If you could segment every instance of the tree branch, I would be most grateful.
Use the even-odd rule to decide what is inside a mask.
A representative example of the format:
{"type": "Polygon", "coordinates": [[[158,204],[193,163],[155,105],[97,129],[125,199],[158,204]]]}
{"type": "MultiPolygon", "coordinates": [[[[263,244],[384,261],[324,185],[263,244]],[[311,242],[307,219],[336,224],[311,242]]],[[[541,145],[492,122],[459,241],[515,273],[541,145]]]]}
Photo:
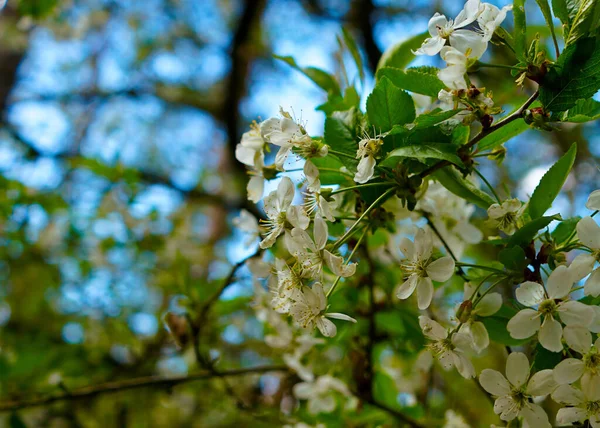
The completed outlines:
{"type": "Polygon", "coordinates": [[[112,393],[128,390],[150,387],[157,387],[168,388],[185,383],[196,381],[206,380],[217,377],[229,377],[240,376],[253,373],[257,374],[276,371],[280,371],[284,372],[288,370],[286,366],[259,366],[250,368],[234,369],[216,374],[210,373],[198,373],[185,376],[175,377],[149,376],[119,381],[109,382],[96,385],[88,386],[72,390],[67,393],[52,394],[19,400],[0,402],[0,412],[13,411],[26,408],[48,405],[55,402],[73,400],[92,398],[101,394],[112,393]]]}

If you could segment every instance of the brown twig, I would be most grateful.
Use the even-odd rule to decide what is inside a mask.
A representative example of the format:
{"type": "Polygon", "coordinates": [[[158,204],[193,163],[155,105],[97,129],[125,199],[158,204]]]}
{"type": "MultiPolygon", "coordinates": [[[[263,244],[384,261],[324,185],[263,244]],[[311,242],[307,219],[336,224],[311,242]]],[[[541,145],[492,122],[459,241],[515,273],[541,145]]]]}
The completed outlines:
{"type": "Polygon", "coordinates": [[[137,378],[120,381],[110,382],[74,389],[66,393],[52,394],[24,399],[0,402],[0,412],[13,411],[26,408],[48,405],[55,402],[72,400],[87,399],[103,394],[148,387],[157,387],[168,388],[185,383],[195,381],[206,380],[217,377],[231,377],[257,373],[263,373],[277,371],[288,371],[287,367],[283,366],[258,366],[249,368],[235,369],[221,372],[217,375],[210,373],[197,373],[185,376],[173,377],[151,376],[137,378]]]}

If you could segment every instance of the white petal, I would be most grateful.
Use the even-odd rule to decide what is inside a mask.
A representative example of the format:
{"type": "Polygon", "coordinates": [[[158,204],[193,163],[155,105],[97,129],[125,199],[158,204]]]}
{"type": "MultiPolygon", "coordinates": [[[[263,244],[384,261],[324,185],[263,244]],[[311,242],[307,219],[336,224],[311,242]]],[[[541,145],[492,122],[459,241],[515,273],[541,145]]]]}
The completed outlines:
{"type": "Polygon", "coordinates": [[[527,358],[524,353],[518,352],[514,352],[508,355],[506,366],[506,376],[509,382],[514,386],[518,388],[525,384],[529,377],[529,362],[527,358]]]}
{"type": "Polygon", "coordinates": [[[593,218],[588,216],[583,218],[578,222],[576,227],[579,240],[585,245],[593,249],[600,249],[600,227],[596,223],[593,218]]]}
{"type": "Polygon", "coordinates": [[[303,206],[297,205],[295,206],[289,206],[286,212],[286,217],[289,222],[292,226],[297,227],[301,229],[306,229],[310,223],[310,219],[307,214],[303,206]]]}
{"type": "Polygon", "coordinates": [[[551,425],[548,420],[548,416],[544,410],[540,406],[536,404],[527,403],[521,410],[520,414],[524,419],[530,427],[541,428],[551,428],[551,425]]]}
{"type": "Polygon", "coordinates": [[[558,311],[560,318],[565,325],[577,325],[588,326],[594,320],[594,311],[591,306],[589,306],[577,301],[568,301],[558,304],[558,311]]]}
{"type": "Polygon", "coordinates": [[[252,176],[248,182],[247,187],[248,199],[253,202],[258,203],[262,199],[264,190],[264,178],[261,176],[252,176]]]}
{"type": "Polygon", "coordinates": [[[426,260],[430,257],[432,253],[433,245],[432,237],[428,230],[423,229],[419,228],[416,233],[415,238],[414,244],[415,250],[415,257],[419,260],[426,260]]]}
{"type": "Polygon", "coordinates": [[[278,185],[277,192],[277,198],[280,205],[279,205],[282,210],[287,209],[291,204],[295,194],[295,189],[293,183],[289,177],[283,177],[278,185]]]}
{"type": "Polygon", "coordinates": [[[591,324],[588,327],[589,330],[594,333],[600,333],[600,307],[598,306],[591,306],[594,311],[594,317],[591,324]]]}
{"type": "Polygon", "coordinates": [[[553,375],[553,370],[549,369],[545,369],[535,373],[528,382],[526,390],[527,394],[534,396],[541,396],[550,394],[557,386],[556,382],[553,375]]]}
{"type": "Polygon", "coordinates": [[[326,313],[325,316],[329,318],[337,319],[354,323],[358,322],[353,318],[345,314],[339,313],[326,313]]]}
{"type": "Polygon", "coordinates": [[[364,156],[359,162],[357,167],[357,171],[354,177],[354,181],[361,184],[368,182],[372,178],[374,174],[374,170],[376,163],[375,157],[369,156],[364,156]]]}
{"type": "Polygon", "coordinates": [[[461,354],[454,353],[454,363],[457,370],[461,376],[467,379],[471,379],[475,377],[475,370],[473,365],[471,361],[465,356],[461,354]]]}
{"type": "Polygon", "coordinates": [[[423,316],[419,316],[419,324],[425,336],[433,340],[442,340],[447,338],[448,334],[447,330],[435,321],[426,316],[422,315],[423,316]]]}
{"type": "Polygon", "coordinates": [[[556,389],[552,394],[552,399],[557,402],[562,404],[571,405],[575,406],[584,402],[585,398],[582,392],[578,389],[570,385],[559,385],[556,389]]]}
{"type": "Polygon", "coordinates": [[[443,282],[447,281],[453,275],[455,267],[455,262],[450,256],[446,256],[441,258],[430,263],[426,268],[427,275],[434,281],[443,282]]]}
{"type": "Polygon", "coordinates": [[[476,307],[473,311],[477,315],[485,317],[490,316],[494,314],[501,308],[502,304],[502,296],[498,293],[493,292],[486,295],[480,300],[476,307]]]}
{"type": "Polygon", "coordinates": [[[495,400],[494,408],[494,412],[500,415],[500,418],[505,421],[510,421],[517,417],[518,413],[518,407],[514,400],[510,396],[506,395],[495,400]]]}
{"type": "Polygon", "coordinates": [[[566,266],[560,265],[551,273],[547,280],[546,289],[548,293],[549,298],[559,299],[564,297],[569,294],[569,293],[572,288],[574,281],[572,277],[571,272],[566,266]]]}
{"type": "Polygon", "coordinates": [[[568,408],[562,408],[558,410],[556,417],[556,422],[559,426],[570,425],[576,422],[584,422],[587,418],[587,414],[586,410],[578,407],[570,407],[568,408]]]}
{"type": "Polygon", "coordinates": [[[505,377],[499,372],[495,370],[489,369],[484,369],[481,373],[479,377],[479,382],[484,389],[491,394],[497,396],[501,396],[506,395],[510,393],[510,387],[509,383],[505,377]]]}
{"type": "Polygon", "coordinates": [[[582,325],[570,325],[565,327],[563,331],[563,336],[570,348],[576,351],[581,354],[586,354],[590,349],[592,345],[592,338],[591,334],[587,328],[582,325]]]}
{"type": "Polygon", "coordinates": [[[294,385],[293,390],[294,396],[299,399],[303,399],[305,400],[311,397],[314,393],[314,384],[307,382],[301,382],[294,385]]]}
{"type": "Polygon", "coordinates": [[[431,36],[437,36],[438,34],[438,27],[443,28],[448,22],[447,18],[443,15],[437,12],[430,19],[428,23],[428,29],[431,36]]]}
{"type": "Polygon", "coordinates": [[[328,319],[324,317],[321,317],[317,318],[316,323],[317,327],[322,334],[326,337],[334,337],[337,333],[337,329],[334,323],[328,319]]]}
{"type": "Polygon", "coordinates": [[[343,277],[349,277],[355,274],[356,270],[356,263],[351,263],[347,265],[344,264],[344,259],[340,256],[336,256],[331,253],[327,250],[324,250],[323,253],[324,259],[327,265],[332,271],[335,275],[343,277]]]}
{"type": "Polygon", "coordinates": [[[584,363],[580,360],[573,358],[569,358],[562,361],[556,365],[553,371],[554,373],[554,377],[557,383],[562,385],[565,384],[569,384],[574,382],[581,377],[584,371],[585,367],[584,363]]]}
{"type": "Polygon", "coordinates": [[[433,297],[434,289],[433,284],[430,278],[418,278],[417,287],[417,293],[418,307],[421,311],[427,309],[430,305],[433,297]]]}
{"type": "Polygon", "coordinates": [[[594,191],[590,194],[585,207],[591,210],[600,210],[600,189],[594,191]]]}
{"type": "Polygon", "coordinates": [[[410,259],[412,260],[414,256],[414,243],[405,237],[403,237],[400,243],[400,249],[402,252],[405,258],[410,259]]]}
{"type": "Polygon", "coordinates": [[[317,249],[320,250],[324,249],[327,243],[328,235],[328,227],[326,222],[321,216],[317,215],[314,219],[314,227],[313,231],[315,244],[317,249]]]}
{"type": "Polygon", "coordinates": [[[470,24],[470,23],[474,22],[482,11],[482,6],[480,0],[467,0],[461,12],[457,16],[455,20],[454,27],[456,28],[460,28],[470,24]]]}
{"type": "Polygon", "coordinates": [[[546,349],[553,352],[558,352],[562,351],[563,347],[561,340],[562,336],[562,325],[551,316],[547,316],[541,326],[538,337],[540,344],[546,349]]]}
{"type": "Polygon", "coordinates": [[[470,329],[473,341],[473,345],[475,349],[479,352],[485,349],[489,346],[489,336],[487,330],[482,322],[475,322],[470,325],[470,329]]]}
{"type": "Polygon", "coordinates": [[[600,267],[599,269],[594,270],[590,276],[589,276],[584,285],[584,293],[586,296],[590,295],[597,298],[600,294],[600,267]]]}
{"type": "Polygon", "coordinates": [[[319,310],[322,311],[326,309],[327,305],[327,298],[324,292],[322,284],[319,282],[317,282],[313,284],[312,289],[313,292],[316,297],[319,310]]]}
{"type": "Polygon", "coordinates": [[[600,400],[600,376],[596,375],[591,375],[587,373],[581,378],[581,383],[582,391],[588,402],[589,401],[596,401],[600,400]]]}
{"type": "Polygon", "coordinates": [[[414,54],[419,55],[431,55],[429,56],[437,55],[441,50],[446,42],[446,40],[442,38],[437,35],[433,37],[429,38],[424,41],[420,48],[413,52],[414,54]]]}
{"type": "Polygon", "coordinates": [[[488,44],[480,34],[467,30],[455,30],[450,37],[450,44],[455,47],[463,53],[469,53],[468,57],[471,59],[477,59],[481,57],[486,50],[488,44]]]}
{"type": "Polygon", "coordinates": [[[507,325],[507,329],[512,337],[518,339],[524,339],[530,337],[539,330],[541,321],[537,311],[530,309],[524,309],[515,314],[509,321],[507,325]]]}
{"type": "Polygon", "coordinates": [[[529,281],[519,285],[515,292],[517,300],[522,304],[526,306],[533,306],[537,305],[542,302],[545,298],[545,294],[543,286],[538,283],[529,281]]]}
{"type": "Polygon", "coordinates": [[[412,274],[398,289],[395,295],[400,299],[406,299],[412,295],[417,285],[418,277],[416,274],[412,274]]]}
{"type": "Polygon", "coordinates": [[[592,272],[596,259],[590,254],[584,253],[577,256],[573,261],[569,267],[569,269],[572,275],[574,282],[576,282],[582,279],[592,272]]]}

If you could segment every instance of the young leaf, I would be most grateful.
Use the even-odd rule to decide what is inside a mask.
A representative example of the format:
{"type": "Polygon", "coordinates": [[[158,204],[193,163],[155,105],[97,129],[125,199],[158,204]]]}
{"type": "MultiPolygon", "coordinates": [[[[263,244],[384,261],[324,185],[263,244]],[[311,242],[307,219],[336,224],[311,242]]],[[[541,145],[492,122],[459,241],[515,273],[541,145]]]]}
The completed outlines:
{"type": "Polygon", "coordinates": [[[578,3],[578,7],[575,14],[572,18],[569,30],[565,35],[565,46],[568,46],[574,43],[581,38],[593,35],[596,30],[600,27],[600,2],[597,0],[579,0],[576,4],[578,3]]]}
{"type": "Polygon", "coordinates": [[[490,195],[476,187],[473,183],[463,177],[452,167],[447,167],[436,171],[433,175],[446,189],[458,196],[482,208],[486,209],[495,202],[490,195]]]}
{"type": "Polygon", "coordinates": [[[497,146],[506,142],[530,128],[530,126],[522,119],[518,119],[489,134],[479,142],[478,146],[481,151],[495,148],[497,146]]]}
{"type": "Polygon", "coordinates": [[[400,147],[394,150],[389,153],[387,158],[381,165],[385,166],[389,165],[394,166],[398,163],[398,159],[391,159],[398,157],[404,157],[422,160],[423,159],[431,159],[446,160],[458,166],[463,166],[463,163],[456,153],[458,147],[452,144],[436,143],[426,143],[424,144],[400,147]]]}
{"type": "Polygon", "coordinates": [[[403,69],[414,60],[415,56],[411,51],[418,49],[426,38],[430,36],[428,30],[407,40],[397,43],[386,50],[379,61],[377,68],[378,70],[384,67],[391,67],[403,69]]]}
{"type": "Polygon", "coordinates": [[[389,67],[385,67],[378,70],[376,78],[380,79],[385,76],[390,79],[393,84],[398,87],[412,92],[433,97],[437,97],[439,91],[445,88],[445,85],[438,79],[436,74],[438,69],[434,67],[426,67],[410,68],[405,71],[401,69],[389,67]]]}
{"type": "Polygon", "coordinates": [[[558,45],[555,32],[554,27],[553,19],[548,0],[536,0],[536,1],[542,12],[546,21],[551,32],[552,38],[558,52],[558,45]]]}
{"type": "Polygon", "coordinates": [[[413,99],[408,93],[393,85],[387,77],[383,77],[377,84],[367,100],[367,112],[371,124],[375,126],[378,132],[386,132],[392,129],[393,125],[401,125],[412,122],[416,116],[415,108],[413,99]]]}
{"type": "Polygon", "coordinates": [[[514,36],[515,50],[517,58],[524,60],[527,47],[526,44],[526,34],[527,30],[525,10],[524,3],[525,5],[525,0],[514,0],[513,5],[514,27],[514,36]]]}
{"type": "Polygon", "coordinates": [[[342,27],[342,34],[346,45],[355,62],[357,68],[359,73],[359,77],[361,82],[365,82],[365,73],[363,64],[359,49],[357,44],[355,40],[349,31],[344,27],[342,27]]]}
{"type": "Polygon", "coordinates": [[[558,225],[551,234],[555,244],[561,244],[566,242],[570,237],[574,236],[577,224],[581,219],[581,217],[577,216],[561,222],[558,225]]]}
{"type": "Polygon", "coordinates": [[[563,112],[575,106],[578,100],[590,98],[600,89],[600,42],[591,37],[581,39],[566,48],[559,57],[555,67],[551,69],[545,77],[540,87],[540,101],[547,110],[554,112],[563,112]]]}
{"type": "Polygon", "coordinates": [[[558,214],[553,216],[549,216],[541,217],[537,218],[526,224],[513,234],[508,240],[508,245],[513,246],[527,246],[533,239],[536,235],[540,229],[544,228],[549,225],[552,221],[557,220],[561,220],[561,218],[558,214]]]}
{"type": "Polygon", "coordinates": [[[338,83],[334,77],[328,73],[320,69],[313,67],[300,67],[292,57],[288,56],[284,56],[274,55],[274,58],[281,60],[302,73],[329,94],[341,96],[341,91],[338,83]]]}
{"type": "Polygon", "coordinates": [[[533,193],[529,203],[529,212],[532,219],[536,219],[540,217],[551,207],[552,203],[560,191],[569,174],[574,163],[577,151],[577,146],[574,142],[566,154],[559,159],[548,171],[543,177],[533,193]]]}
{"type": "Polygon", "coordinates": [[[570,26],[570,22],[569,11],[567,7],[567,0],[552,0],[552,9],[555,15],[562,23],[564,25],[568,28],[570,26]]]}
{"type": "Polygon", "coordinates": [[[461,111],[461,109],[443,111],[439,108],[430,112],[422,114],[416,117],[414,123],[403,125],[395,125],[389,133],[389,135],[402,134],[422,129],[433,127],[451,118],[461,111]]]}

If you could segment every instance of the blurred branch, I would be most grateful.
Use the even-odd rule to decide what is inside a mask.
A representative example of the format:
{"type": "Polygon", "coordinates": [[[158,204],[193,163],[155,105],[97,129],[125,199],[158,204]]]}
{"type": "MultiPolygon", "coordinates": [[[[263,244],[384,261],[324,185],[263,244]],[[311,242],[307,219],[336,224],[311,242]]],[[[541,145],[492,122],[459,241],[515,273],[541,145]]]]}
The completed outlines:
{"type": "Polygon", "coordinates": [[[375,72],[377,65],[382,54],[374,39],[373,18],[375,7],[372,0],[360,0],[358,7],[358,12],[357,16],[358,20],[358,27],[362,34],[365,52],[372,71],[375,72]]]}
{"type": "Polygon", "coordinates": [[[68,392],[18,400],[0,402],[0,412],[13,411],[25,408],[47,405],[55,402],[91,398],[103,394],[148,387],[155,387],[168,388],[185,383],[195,381],[206,380],[218,377],[229,377],[240,376],[248,374],[256,374],[277,371],[288,371],[287,367],[283,366],[257,366],[257,367],[234,369],[228,371],[218,372],[218,374],[208,373],[198,373],[185,376],[173,377],[151,376],[137,378],[120,381],[109,382],[75,389],[68,392]]]}

